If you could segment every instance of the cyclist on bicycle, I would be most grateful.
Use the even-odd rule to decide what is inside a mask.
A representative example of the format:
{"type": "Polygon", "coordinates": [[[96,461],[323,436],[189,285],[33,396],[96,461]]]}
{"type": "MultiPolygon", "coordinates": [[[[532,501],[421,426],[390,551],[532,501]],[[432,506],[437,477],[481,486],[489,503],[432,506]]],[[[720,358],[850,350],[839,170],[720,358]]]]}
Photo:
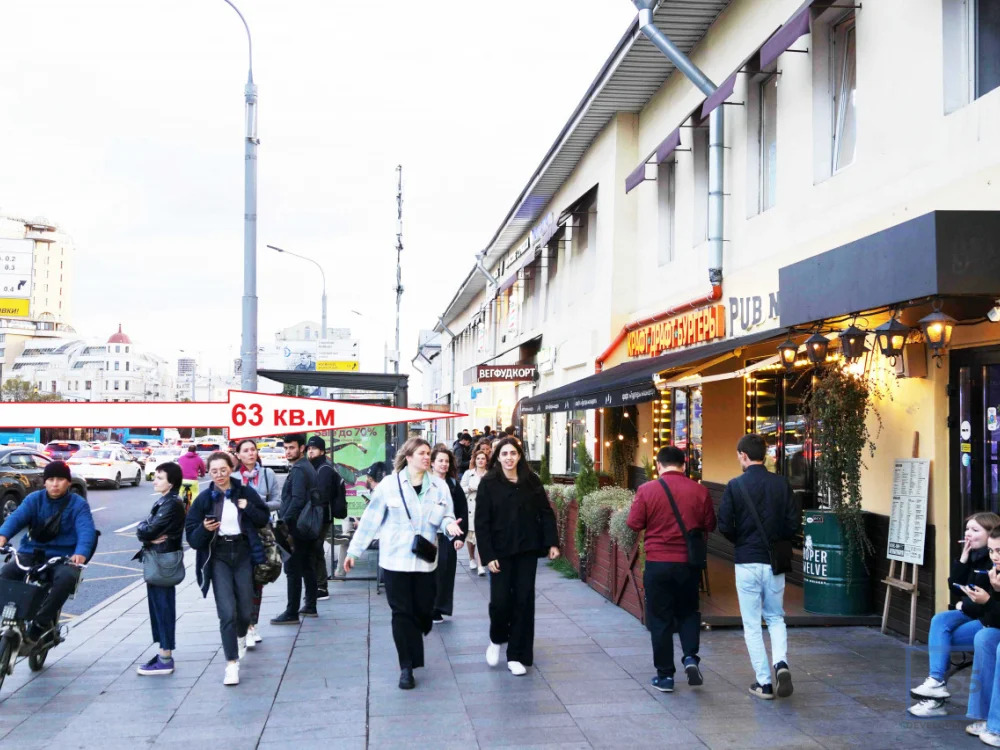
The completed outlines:
{"type": "Polygon", "coordinates": [[[204,461],[196,454],[196,445],[189,445],[186,453],[179,457],[176,461],[181,468],[183,477],[181,495],[185,504],[185,508],[189,507],[192,501],[199,493],[199,486],[198,479],[206,475],[207,471],[204,461]]]}
{"type": "MultiPolygon", "coordinates": [[[[34,557],[37,563],[52,557],[68,556],[72,565],[58,565],[52,568],[48,592],[25,638],[29,642],[37,642],[55,623],[56,615],[75,588],[81,569],[73,566],[83,565],[95,549],[97,534],[88,503],[83,497],[69,491],[71,476],[69,467],[63,461],[51,461],[44,470],[45,489],[30,493],[0,527],[0,547],[6,546],[9,539],[26,527],[30,530],[21,541],[19,551],[23,564],[26,559],[34,557]]],[[[14,561],[0,568],[0,577],[12,580],[24,580],[24,573],[14,561]]]]}

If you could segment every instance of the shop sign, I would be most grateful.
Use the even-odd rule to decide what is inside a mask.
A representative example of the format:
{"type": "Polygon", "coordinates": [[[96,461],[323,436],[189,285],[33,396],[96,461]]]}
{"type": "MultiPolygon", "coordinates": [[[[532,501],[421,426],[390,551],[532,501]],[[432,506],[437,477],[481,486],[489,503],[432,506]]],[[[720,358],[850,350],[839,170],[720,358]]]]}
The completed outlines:
{"type": "Polygon", "coordinates": [[[556,231],[557,225],[554,214],[550,211],[542,220],[538,225],[531,229],[530,236],[530,242],[532,245],[548,243],[548,241],[556,231]]]}
{"type": "Polygon", "coordinates": [[[520,364],[516,365],[478,365],[476,369],[476,382],[498,382],[531,381],[537,377],[537,368],[533,365],[520,364]]]}
{"type": "Polygon", "coordinates": [[[734,334],[738,331],[744,333],[762,327],[764,323],[771,323],[776,326],[779,318],[779,304],[778,291],[767,294],[744,297],[729,297],[729,317],[730,329],[734,334]]]}
{"type": "Polygon", "coordinates": [[[540,373],[548,373],[553,371],[554,365],[554,349],[551,347],[541,347],[536,356],[537,368],[540,373]]]}
{"type": "Polygon", "coordinates": [[[716,305],[694,311],[637,329],[629,333],[627,339],[627,351],[629,357],[654,356],[672,349],[698,344],[717,339],[725,338],[726,328],[726,310],[724,305],[716,305]]]}

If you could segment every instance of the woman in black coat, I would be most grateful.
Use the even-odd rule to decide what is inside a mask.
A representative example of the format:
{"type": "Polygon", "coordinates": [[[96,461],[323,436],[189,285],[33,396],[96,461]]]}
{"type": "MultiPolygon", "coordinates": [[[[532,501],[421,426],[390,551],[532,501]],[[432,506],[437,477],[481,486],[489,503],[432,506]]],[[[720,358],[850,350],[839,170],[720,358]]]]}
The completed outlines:
{"type": "MultiPolygon", "coordinates": [[[[157,466],[154,476],[153,488],[161,494],[152,507],[149,516],[138,525],[136,534],[143,547],[136,556],[139,560],[145,552],[165,553],[181,551],[184,531],[185,511],[179,493],[183,480],[182,470],[177,463],[169,462],[157,466]]],[[[171,652],[175,647],[176,601],[176,586],[163,586],[147,583],[147,597],[153,641],[159,644],[159,654],[137,668],[138,675],[170,675],[175,670],[171,652]]]]}
{"type": "Polygon", "coordinates": [[[239,685],[239,661],[246,651],[246,635],[252,616],[254,555],[259,556],[262,546],[257,531],[269,522],[268,507],[255,491],[231,476],[233,463],[228,453],[217,451],[210,456],[207,463],[212,484],[198,495],[188,513],[185,523],[188,544],[197,551],[196,560],[197,579],[205,597],[211,584],[216,604],[223,648],[227,662],[224,680],[225,685],[239,685]]]}
{"type": "Polygon", "coordinates": [[[476,500],[475,526],[481,561],[486,562],[491,575],[490,606],[490,643],[486,655],[487,663],[494,667],[499,661],[501,645],[507,643],[507,668],[516,676],[524,675],[533,662],[535,580],[538,558],[547,556],[551,561],[560,556],[555,518],[540,479],[527,465],[520,442],[510,436],[494,444],[489,470],[480,483],[476,500]]]}
{"type": "MultiPolygon", "coordinates": [[[[444,534],[438,533],[438,563],[435,572],[436,591],[432,619],[436,623],[442,623],[445,616],[451,617],[453,613],[454,585],[457,566],[458,551],[465,545],[459,537],[452,542],[444,534]]],[[[464,535],[468,530],[467,499],[457,480],[456,460],[452,451],[443,444],[438,444],[431,451],[431,469],[434,475],[443,480],[449,488],[454,507],[454,515],[464,535]]]]}

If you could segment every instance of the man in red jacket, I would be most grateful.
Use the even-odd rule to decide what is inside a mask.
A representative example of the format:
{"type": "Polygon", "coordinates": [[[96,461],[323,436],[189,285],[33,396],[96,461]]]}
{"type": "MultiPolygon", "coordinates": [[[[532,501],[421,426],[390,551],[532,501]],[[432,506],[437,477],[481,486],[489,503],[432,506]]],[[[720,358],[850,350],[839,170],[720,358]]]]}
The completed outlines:
{"type": "Polygon", "coordinates": [[[657,675],[650,683],[661,692],[672,692],[674,685],[673,632],[679,633],[683,654],[683,663],[690,686],[702,685],[703,680],[699,665],[700,624],[699,595],[700,570],[689,565],[686,541],[663,483],[667,485],[687,531],[700,530],[706,535],[717,527],[713,503],[707,489],[684,475],[685,453],[675,446],[666,446],[659,451],[655,461],[661,480],[646,482],[637,491],[626,523],[637,532],[645,529],[645,565],[644,580],[647,626],[650,632],[657,675]]]}

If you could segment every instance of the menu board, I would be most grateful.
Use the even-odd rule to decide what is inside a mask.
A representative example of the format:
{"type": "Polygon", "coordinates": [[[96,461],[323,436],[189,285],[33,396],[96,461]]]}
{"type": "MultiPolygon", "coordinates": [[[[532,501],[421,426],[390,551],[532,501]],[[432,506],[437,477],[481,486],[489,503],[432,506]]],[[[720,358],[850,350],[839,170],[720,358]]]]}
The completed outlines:
{"type": "Polygon", "coordinates": [[[926,532],[930,459],[896,459],[894,464],[891,511],[889,525],[887,559],[923,565],[924,543],[926,532]]]}

